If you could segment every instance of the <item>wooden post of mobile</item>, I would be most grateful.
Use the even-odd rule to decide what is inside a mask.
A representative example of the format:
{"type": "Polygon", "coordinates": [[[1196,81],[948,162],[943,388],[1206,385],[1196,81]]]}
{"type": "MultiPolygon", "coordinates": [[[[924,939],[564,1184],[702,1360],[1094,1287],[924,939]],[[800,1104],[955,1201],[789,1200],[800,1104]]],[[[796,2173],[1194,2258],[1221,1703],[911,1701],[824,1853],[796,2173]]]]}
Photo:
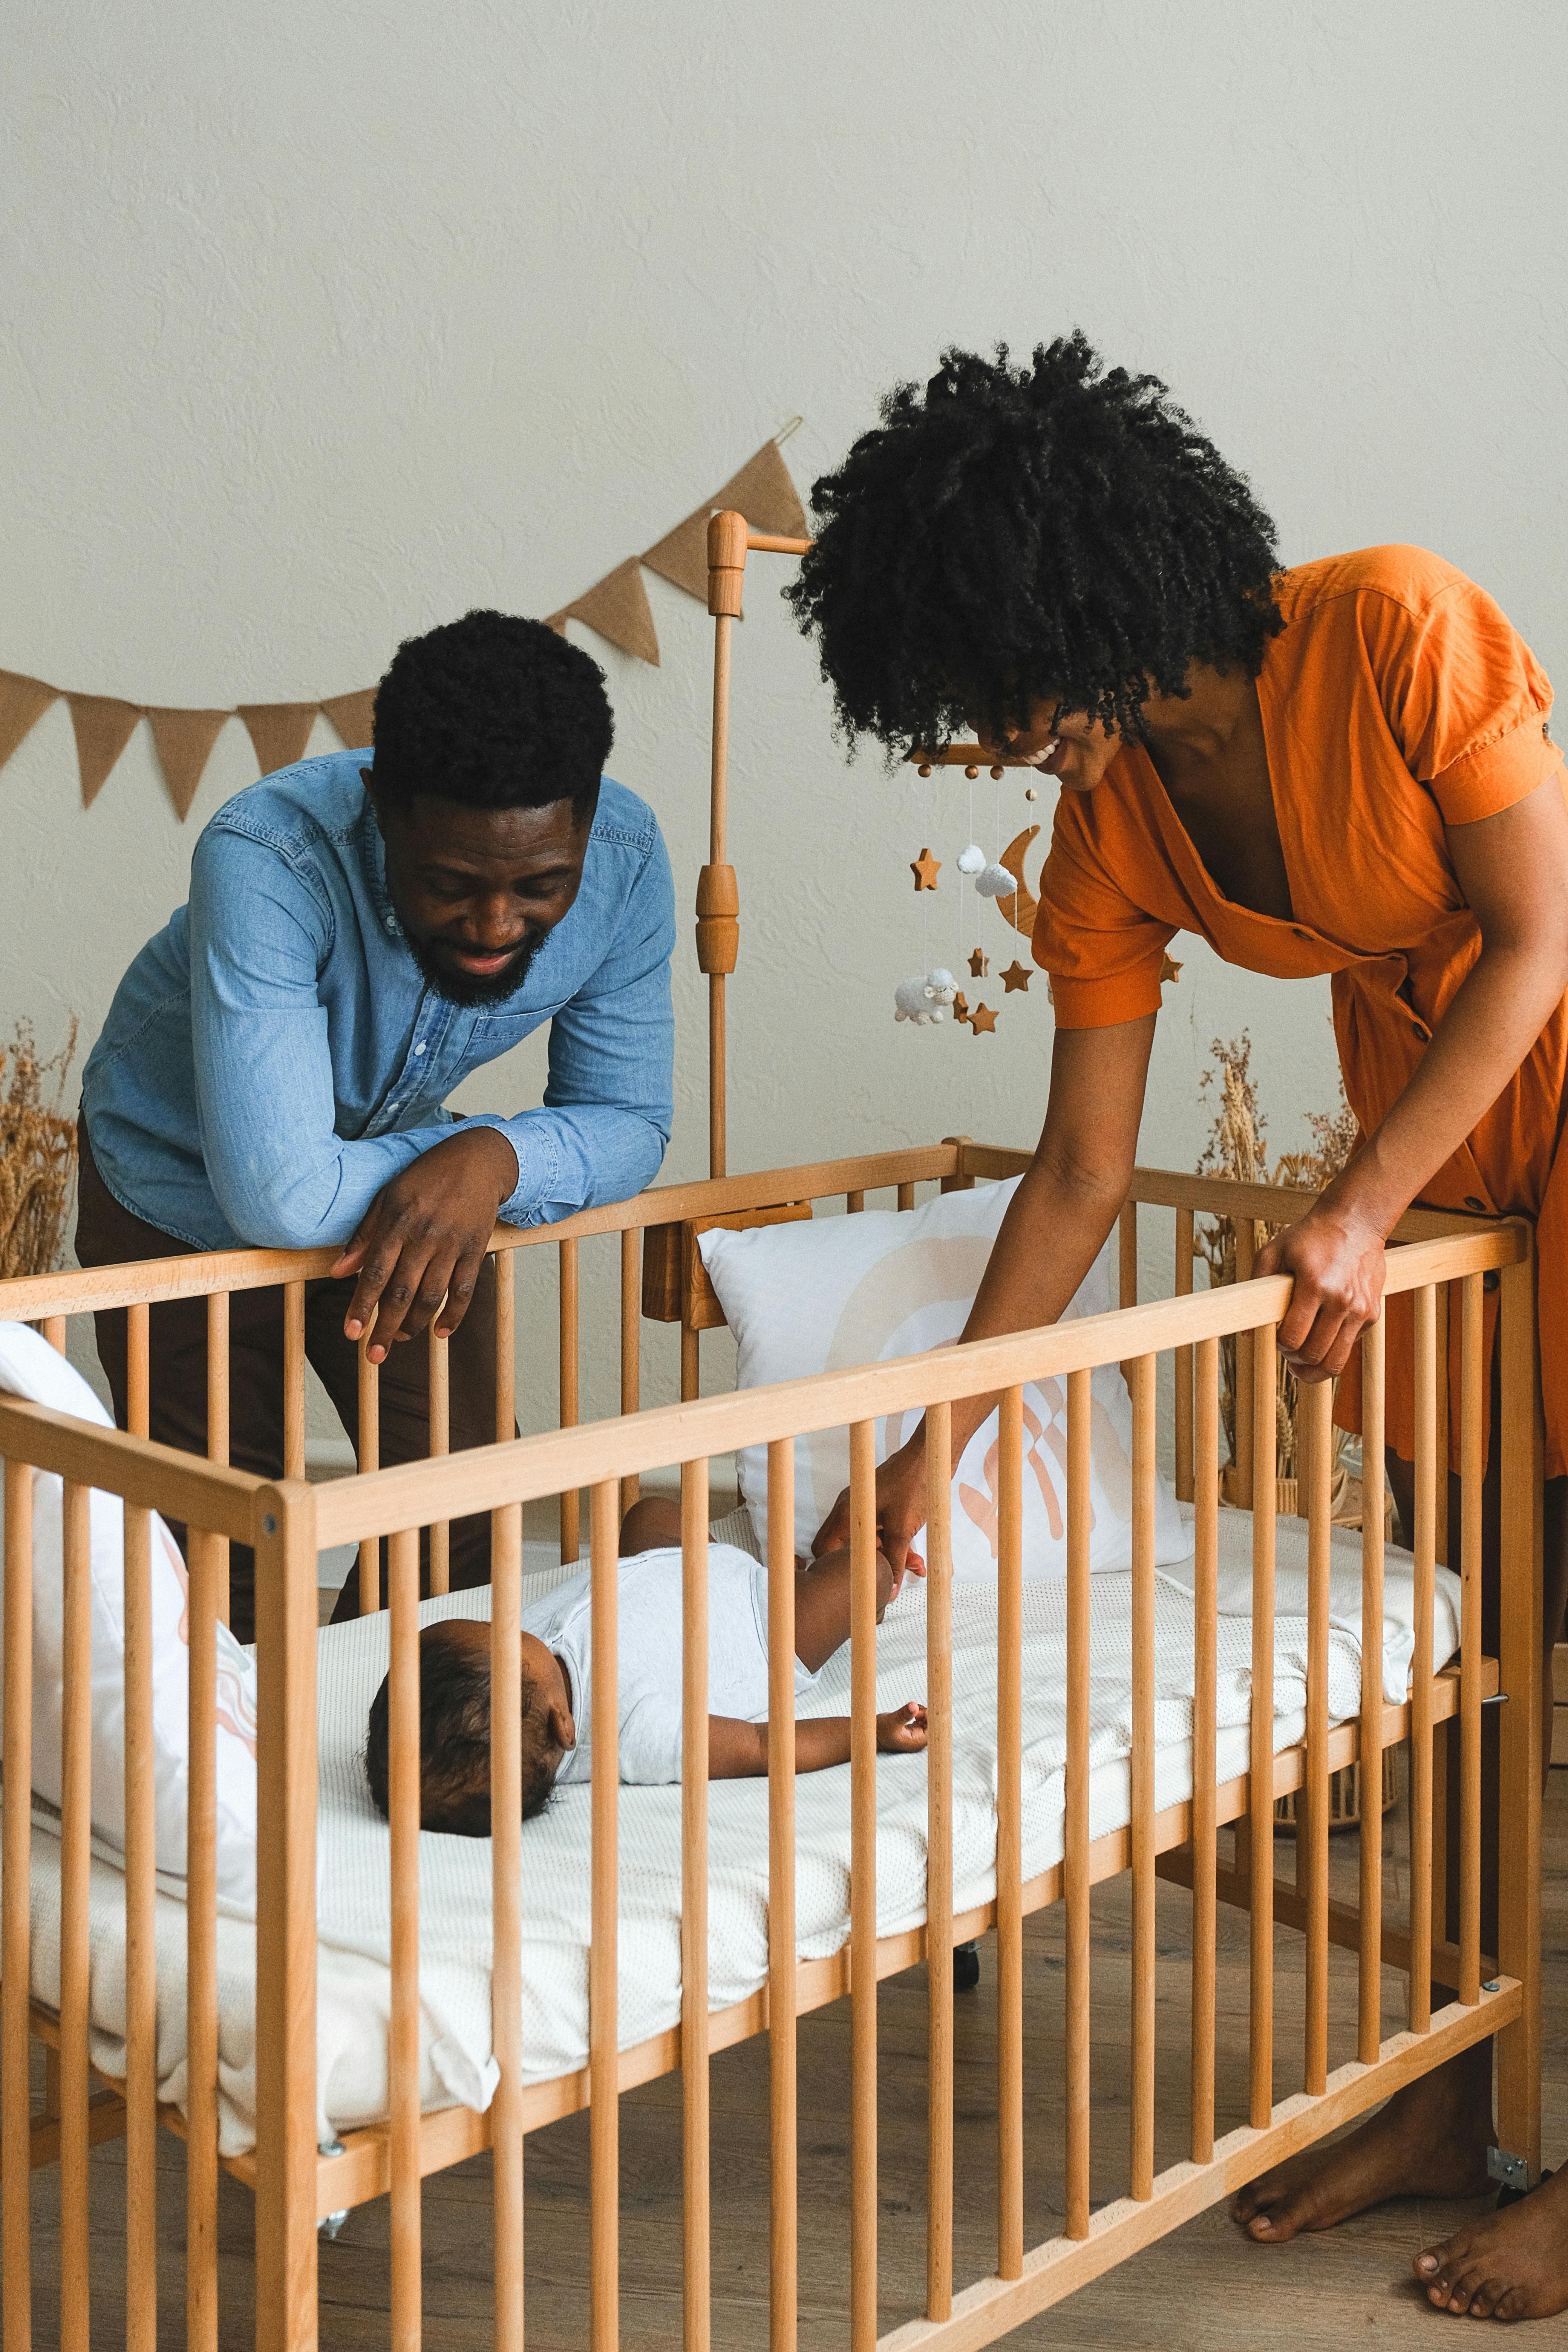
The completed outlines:
{"type": "Polygon", "coordinates": [[[710,1002],[710,1175],[716,1178],[727,1173],[725,979],[736,967],[739,942],[738,890],[734,869],[726,860],[731,623],[740,617],[749,530],[744,516],[729,509],[713,516],[708,528],[709,610],[715,622],[714,674],[711,752],[710,856],[699,877],[697,898],[697,943],[700,969],[708,975],[710,1002]]]}

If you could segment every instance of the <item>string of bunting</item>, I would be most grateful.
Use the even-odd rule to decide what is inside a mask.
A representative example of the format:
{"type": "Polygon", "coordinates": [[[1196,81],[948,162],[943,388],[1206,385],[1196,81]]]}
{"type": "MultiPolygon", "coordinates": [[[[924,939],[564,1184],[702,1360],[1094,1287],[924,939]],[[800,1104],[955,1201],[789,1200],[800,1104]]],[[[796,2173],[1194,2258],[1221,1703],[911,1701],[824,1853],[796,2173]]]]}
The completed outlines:
{"type": "MultiPolygon", "coordinates": [[[[369,687],[314,700],[238,705],[226,709],[172,708],[79,692],[0,668],[0,766],[4,766],[47,709],[62,698],[69,708],[77,750],[83,808],[91,806],[142,719],[147,719],[166,789],[182,823],[187,814],[220,732],[230,718],[239,717],[247,730],[263,775],[302,759],[318,714],[324,715],[347,749],[370,744],[375,688],[369,687]]],[[[779,445],[795,426],[769,441],[718,491],[640,556],[629,557],[547,621],[560,634],[574,618],[628,655],[657,667],[660,651],[643,573],[645,567],[705,604],[708,592],[706,534],[710,514],[721,508],[740,510],[754,530],[805,537],[806,517],[779,445]]]]}

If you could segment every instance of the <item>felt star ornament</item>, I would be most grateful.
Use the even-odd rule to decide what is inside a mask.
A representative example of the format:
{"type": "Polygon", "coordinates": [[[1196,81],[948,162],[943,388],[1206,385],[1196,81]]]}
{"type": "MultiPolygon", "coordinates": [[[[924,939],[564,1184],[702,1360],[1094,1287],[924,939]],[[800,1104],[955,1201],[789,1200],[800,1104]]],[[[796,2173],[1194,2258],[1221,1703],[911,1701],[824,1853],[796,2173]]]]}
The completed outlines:
{"type": "Polygon", "coordinates": [[[1163,953],[1160,978],[1161,984],[1176,982],[1184,967],[1182,963],[1173,960],[1168,953],[1163,953]]]}
{"type": "Polygon", "coordinates": [[[917,893],[927,890],[934,891],[937,887],[936,876],[940,872],[942,861],[933,858],[928,846],[922,846],[920,857],[910,863],[910,869],[915,878],[915,888],[917,893]]]}
{"type": "Polygon", "coordinates": [[[1000,973],[1005,992],[1026,992],[1032,976],[1030,970],[1016,961],[1000,973]]]}
{"type": "Polygon", "coordinates": [[[971,975],[978,978],[988,976],[989,968],[988,959],[981,948],[977,947],[973,952],[968,961],[971,975]]]}
{"type": "Polygon", "coordinates": [[[971,1017],[970,1024],[973,1034],[994,1032],[996,1024],[996,1013],[983,1003],[976,1005],[971,1017]]]}

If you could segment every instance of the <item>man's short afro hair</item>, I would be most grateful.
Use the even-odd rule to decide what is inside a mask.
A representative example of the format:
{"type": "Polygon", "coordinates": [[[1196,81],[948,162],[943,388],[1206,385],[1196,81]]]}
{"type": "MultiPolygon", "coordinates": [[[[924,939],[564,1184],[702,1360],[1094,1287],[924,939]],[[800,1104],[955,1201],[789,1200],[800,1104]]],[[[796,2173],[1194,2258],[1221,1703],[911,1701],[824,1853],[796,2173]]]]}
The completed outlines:
{"type": "Polygon", "coordinates": [[[1191,662],[1258,671],[1267,640],[1282,625],[1273,597],[1277,536],[1248,487],[1152,376],[1105,369],[1079,331],[1013,366],[1004,344],[992,359],[952,349],[924,388],[902,384],[883,401],[880,424],[858,439],[841,466],[813,487],[819,532],[788,593],[802,629],[814,633],[848,741],[868,733],[895,751],[943,741],[978,726],[1000,740],[1040,701],[1089,713],[1136,736],[1146,694],[1181,695],[1191,662]]]}
{"type": "Polygon", "coordinates": [[[603,673],[591,656],[542,623],[488,610],[476,610],[401,644],[376,693],[374,719],[374,772],[379,792],[398,803],[423,793],[481,808],[539,807],[569,798],[582,815],[591,811],[613,739],[613,721],[603,673]]]}

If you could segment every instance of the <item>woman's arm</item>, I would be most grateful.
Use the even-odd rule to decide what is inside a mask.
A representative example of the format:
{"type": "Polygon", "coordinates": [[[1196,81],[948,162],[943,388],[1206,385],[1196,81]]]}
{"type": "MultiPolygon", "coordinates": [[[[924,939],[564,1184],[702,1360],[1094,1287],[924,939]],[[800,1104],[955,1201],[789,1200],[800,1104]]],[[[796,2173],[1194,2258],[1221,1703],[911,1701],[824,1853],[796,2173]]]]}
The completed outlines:
{"type": "MultiPolygon", "coordinates": [[[[768,1724],[710,1716],[709,1719],[709,1779],[764,1776],[768,1768],[768,1724]]],[[[797,1774],[826,1769],[850,1761],[851,1723],[848,1717],[825,1717],[797,1721],[795,1727],[795,1769],[797,1774]]],[[[882,1753],[914,1753],[927,1745],[927,1714],[923,1703],[907,1702],[902,1707],[877,1717],[877,1748],[882,1753]]]]}
{"type": "MultiPolygon", "coordinates": [[[[1048,1325],[1068,1306],[1121,1211],[1132,1171],[1155,1018],[1152,1013],[1132,1022],[1094,1030],[1061,1030],[1056,1034],[1047,1118],[1037,1151],[1010,1204],[961,1339],[970,1340],[1048,1325]]],[[[877,1484],[879,1543],[898,1578],[907,1568],[910,1539],[927,1517],[923,1422],[908,1442],[879,1468],[877,1484]]],[[[952,1462],[998,1401],[993,1393],[954,1402],[952,1410],[952,1462]]],[[[845,1493],[813,1541],[814,1554],[826,1553],[849,1542],[848,1496],[845,1493]]]]}
{"type": "Polygon", "coordinates": [[[1320,1381],[1342,1372],[1362,1331],[1377,1313],[1384,1285],[1384,1244],[1401,1214],[1480,1120],[1524,1060],[1568,986],[1568,808],[1560,777],[1554,777],[1525,799],[1494,815],[1446,829],[1456,877],[1481,930],[1482,952],[1451,1003],[1413,1076],[1375,1132],[1304,1218],[1275,1237],[1257,1259],[1256,1274],[1289,1274],[1296,1286],[1279,1331],[1279,1345],[1297,1377],[1320,1381]]]}

